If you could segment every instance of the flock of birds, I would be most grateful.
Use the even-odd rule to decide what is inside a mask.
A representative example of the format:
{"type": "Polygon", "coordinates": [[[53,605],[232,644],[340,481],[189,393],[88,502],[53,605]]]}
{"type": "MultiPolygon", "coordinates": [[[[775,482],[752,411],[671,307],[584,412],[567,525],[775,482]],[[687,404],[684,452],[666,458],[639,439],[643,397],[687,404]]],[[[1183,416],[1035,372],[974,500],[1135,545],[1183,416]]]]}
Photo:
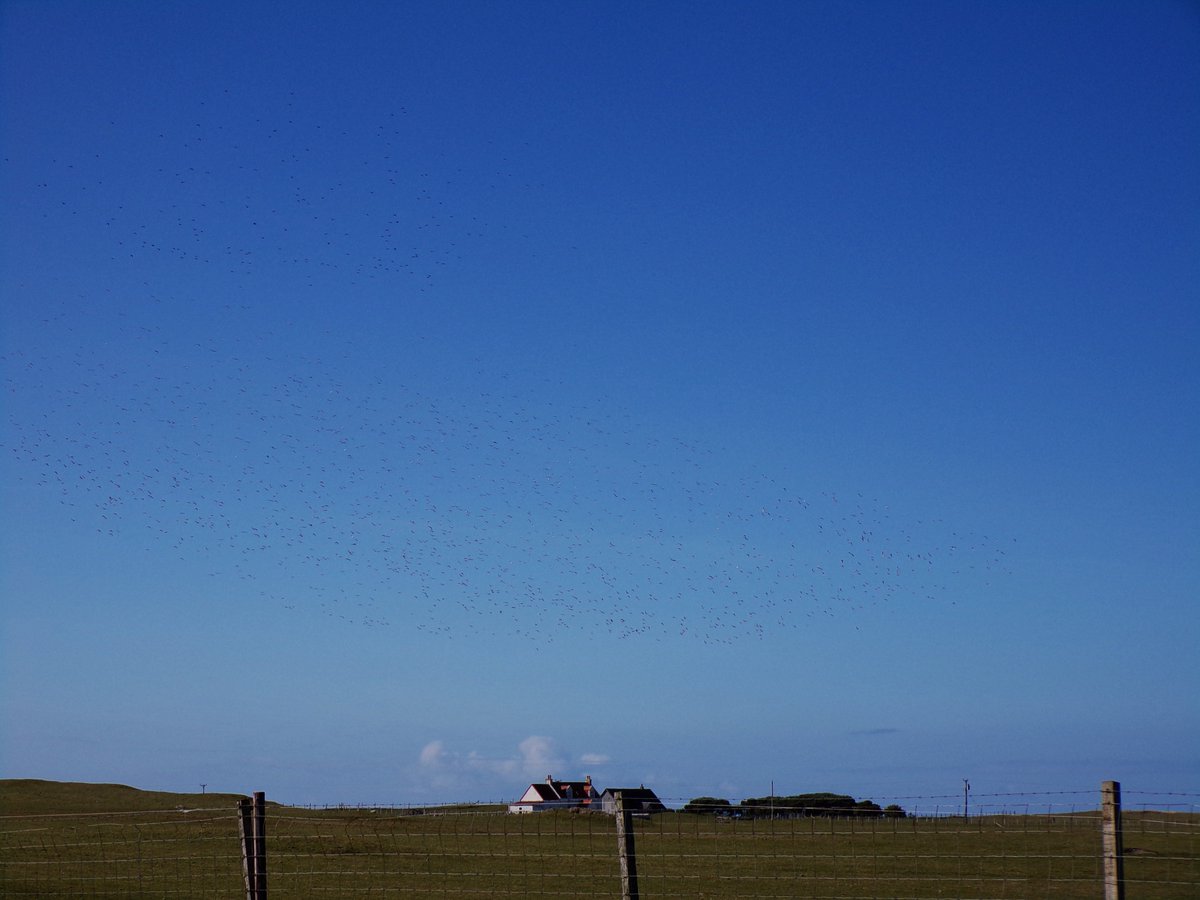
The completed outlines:
{"type": "Polygon", "coordinates": [[[223,112],[149,136],[144,158],[113,162],[102,150],[22,165],[40,171],[27,210],[32,229],[90,236],[78,249],[87,274],[51,273],[28,291],[39,300],[4,353],[11,460],[23,481],[100,539],[135,544],[161,564],[205,565],[208,578],[283,609],[316,611],[368,627],[402,627],[443,634],[537,631],[550,641],[590,632],[726,643],[897,600],[950,600],[961,572],[987,577],[1006,568],[1003,542],[954,531],[948,523],[907,520],[876,498],[805,486],[688,435],[669,434],[637,409],[582,397],[535,366],[501,372],[476,359],[445,360],[456,376],[443,382],[405,361],[405,346],[433,316],[453,314],[453,297],[437,289],[440,276],[510,243],[493,216],[503,208],[507,182],[530,189],[518,167],[433,177],[450,163],[418,167],[405,148],[411,132],[400,109],[351,134],[301,119],[285,102],[281,114],[229,125],[223,112]],[[361,352],[384,295],[422,302],[419,313],[393,309],[378,327],[394,330],[395,355],[361,352]],[[144,167],[137,193],[122,166],[144,167]]]}

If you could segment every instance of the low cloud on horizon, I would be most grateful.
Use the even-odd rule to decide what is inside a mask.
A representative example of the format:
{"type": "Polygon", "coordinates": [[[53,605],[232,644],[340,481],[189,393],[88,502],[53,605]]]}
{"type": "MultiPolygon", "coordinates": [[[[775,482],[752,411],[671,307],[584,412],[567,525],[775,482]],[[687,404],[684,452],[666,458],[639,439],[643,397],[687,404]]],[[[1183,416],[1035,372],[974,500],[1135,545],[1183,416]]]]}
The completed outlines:
{"type": "Polygon", "coordinates": [[[414,776],[428,792],[446,795],[447,802],[466,791],[501,790],[505,796],[517,797],[529,783],[542,780],[549,776],[572,780],[582,779],[586,773],[581,768],[604,766],[610,761],[610,755],[594,752],[586,752],[576,755],[565,753],[550,736],[530,735],[518,743],[515,754],[500,756],[489,755],[476,750],[463,751],[450,747],[441,739],[430,740],[420,751],[414,776]]]}

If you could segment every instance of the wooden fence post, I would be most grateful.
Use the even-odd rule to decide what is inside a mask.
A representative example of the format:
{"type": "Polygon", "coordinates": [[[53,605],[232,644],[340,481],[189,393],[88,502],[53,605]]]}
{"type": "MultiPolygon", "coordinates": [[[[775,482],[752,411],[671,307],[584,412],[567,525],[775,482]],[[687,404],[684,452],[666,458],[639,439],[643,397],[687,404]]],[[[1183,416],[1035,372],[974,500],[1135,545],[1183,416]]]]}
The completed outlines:
{"type": "Polygon", "coordinates": [[[266,841],[265,792],[257,792],[253,795],[254,817],[254,844],[256,864],[255,869],[255,900],[267,900],[267,862],[266,841]]]}
{"type": "Polygon", "coordinates": [[[637,876],[634,831],[631,811],[626,809],[622,792],[616,792],[614,796],[616,807],[615,815],[620,868],[622,900],[639,900],[639,892],[637,876]]]}
{"type": "Polygon", "coordinates": [[[1124,900],[1123,853],[1123,843],[1121,815],[1120,783],[1115,781],[1105,781],[1102,785],[1103,870],[1104,874],[1105,900],[1124,900]]]}
{"type": "Polygon", "coordinates": [[[252,798],[239,799],[239,826],[242,848],[243,869],[246,900],[267,900],[266,836],[265,819],[265,794],[257,791],[252,798]]]}
{"type": "Polygon", "coordinates": [[[238,812],[239,830],[242,853],[244,884],[246,900],[255,900],[255,850],[253,836],[253,806],[251,798],[243,798],[238,801],[238,812]]]}

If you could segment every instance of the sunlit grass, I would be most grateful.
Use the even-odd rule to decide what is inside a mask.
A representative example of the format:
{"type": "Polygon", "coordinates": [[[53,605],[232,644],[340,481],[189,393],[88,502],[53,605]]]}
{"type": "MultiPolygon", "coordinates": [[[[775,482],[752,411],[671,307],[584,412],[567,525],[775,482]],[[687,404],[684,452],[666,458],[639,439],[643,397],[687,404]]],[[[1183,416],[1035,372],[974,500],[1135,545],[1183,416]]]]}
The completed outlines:
{"type": "MultiPolygon", "coordinates": [[[[986,816],[969,820],[941,818],[869,819],[734,819],[669,813],[635,821],[637,864],[642,898],[1093,898],[1102,895],[1099,814],[986,816]]],[[[268,880],[271,897],[402,896],[621,896],[613,818],[598,813],[509,815],[497,807],[308,810],[271,805],[267,809],[268,880]]],[[[1,782],[0,793],[0,896],[38,896],[230,898],[244,897],[235,795],[152,794],[118,786],[1,782]]],[[[1142,812],[1125,814],[1127,898],[1192,898],[1200,894],[1199,815],[1142,812]]]]}

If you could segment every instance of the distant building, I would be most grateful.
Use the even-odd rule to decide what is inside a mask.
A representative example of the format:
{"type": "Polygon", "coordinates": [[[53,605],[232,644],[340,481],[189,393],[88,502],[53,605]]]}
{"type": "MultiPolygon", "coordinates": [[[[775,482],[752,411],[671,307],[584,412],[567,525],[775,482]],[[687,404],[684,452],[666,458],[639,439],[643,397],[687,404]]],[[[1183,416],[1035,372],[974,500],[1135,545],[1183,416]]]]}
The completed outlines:
{"type": "Polygon", "coordinates": [[[665,811],[665,807],[653,791],[643,785],[636,788],[608,788],[601,795],[600,804],[603,811],[614,815],[617,811],[617,803],[616,794],[621,794],[623,804],[625,809],[635,814],[642,814],[646,815],[665,811]]]}
{"type": "Polygon", "coordinates": [[[545,782],[531,784],[518,801],[508,806],[509,813],[529,813],[557,809],[578,808],[582,809],[599,808],[600,794],[592,785],[591,777],[587,776],[583,782],[557,780],[548,775],[545,782]]]}

